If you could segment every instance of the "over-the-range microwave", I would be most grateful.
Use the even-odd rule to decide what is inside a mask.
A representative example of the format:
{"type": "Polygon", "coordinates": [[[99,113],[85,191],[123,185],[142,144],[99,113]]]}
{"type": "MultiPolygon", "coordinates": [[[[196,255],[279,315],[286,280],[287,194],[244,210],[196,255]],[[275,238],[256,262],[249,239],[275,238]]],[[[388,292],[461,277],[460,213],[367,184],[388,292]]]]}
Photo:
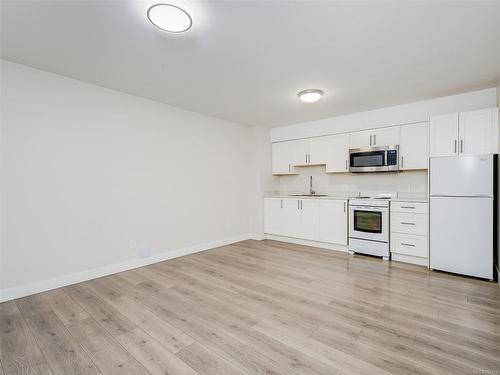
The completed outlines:
{"type": "Polygon", "coordinates": [[[349,149],[349,172],[399,172],[399,145],[392,145],[390,146],[367,147],[354,149],[349,149]]]}

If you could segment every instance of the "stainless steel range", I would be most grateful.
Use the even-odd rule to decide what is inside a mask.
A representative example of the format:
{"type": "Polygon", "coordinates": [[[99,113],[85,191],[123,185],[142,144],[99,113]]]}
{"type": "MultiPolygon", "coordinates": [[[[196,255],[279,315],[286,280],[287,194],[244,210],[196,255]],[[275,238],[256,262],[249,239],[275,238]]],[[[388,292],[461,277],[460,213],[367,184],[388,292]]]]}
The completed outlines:
{"type": "Polygon", "coordinates": [[[388,197],[378,198],[361,197],[349,200],[349,253],[362,253],[376,256],[380,256],[385,260],[389,260],[390,253],[389,242],[389,208],[390,202],[388,197]]]}

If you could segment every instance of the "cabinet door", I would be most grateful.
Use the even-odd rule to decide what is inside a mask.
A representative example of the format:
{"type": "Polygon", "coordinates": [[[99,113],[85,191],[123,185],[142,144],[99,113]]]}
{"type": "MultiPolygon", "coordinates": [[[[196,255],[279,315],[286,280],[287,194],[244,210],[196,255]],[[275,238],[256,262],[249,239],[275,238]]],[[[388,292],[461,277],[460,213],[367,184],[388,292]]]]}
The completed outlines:
{"type": "Polygon", "coordinates": [[[348,172],[349,146],[349,134],[340,134],[327,137],[327,150],[326,173],[335,173],[348,172]]]}
{"type": "Polygon", "coordinates": [[[301,224],[300,215],[300,203],[298,199],[283,199],[284,222],[283,235],[296,238],[300,237],[300,228],[301,224]]]}
{"type": "Polygon", "coordinates": [[[283,235],[284,233],[284,211],[282,203],[282,199],[278,198],[264,198],[264,232],[268,234],[283,235]]]}
{"type": "Polygon", "coordinates": [[[485,110],[480,110],[465,112],[459,114],[459,153],[466,155],[475,155],[488,154],[493,152],[493,138],[497,136],[493,134],[493,124],[494,120],[493,116],[494,112],[492,109],[483,109],[485,110]]]}
{"type": "Polygon", "coordinates": [[[294,155],[293,152],[294,151],[293,146],[290,142],[278,142],[276,143],[272,143],[272,174],[279,175],[292,174],[292,163],[294,155]]]}
{"type": "Polygon", "coordinates": [[[430,155],[431,157],[440,156],[452,156],[457,155],[458,151],[458,113],[448,114],[449,115],[435,116],[430,118],[429,127],[429,137],[430,155]]]}
{"type": "Polygon", "coordinates": [[[380,146],[399,145],[400,141],[400,128],[398,125],[397,127],[393,127],[377,129],[372,130],[373,137],[372,138],[372,146],[380,146]]]}
{"type": "Polygon", "coordinates": [[[309,139],[303,139],[299,140],[289,141],[293,149],[293,158],[292,165],[306,165],[308,161],[309,147],[309,139]]]}
{"type": "Polygon", "coordinates": [[[369,130],[370,131],[365,131],[353,132],[349,134],[350,138],[350,148],[357,148],[368,147],[372,146],[373,131],[369,130]]]}
{"type": "Polygon", "coordinates": [[[421,169],[428,169],[428,126],[427,122],[401,126],[400,158],[400,169],[404,170],[421,169]]]}
{"type": "Polygon", "coordinates": [[[348,223],[347,216],[347,200],[321,200],[319,207],[320,234],[319,235],[320,241],[345,245],[347,245],[347,237],[348,239],[347,228],[348,223]]]}
{"type": "Polygon", "coordinates": [[[319,236],[319,201],[315,199],[305,199],[300,201],[300,238],[304,239],[313,240],[318,240],[319,236]]]}
{"type": "Polygon", "coordinates": [[[326,164],[327,160],[328,141],[328,137],[317,137],[309,139],[309,164],[326,164]]]}

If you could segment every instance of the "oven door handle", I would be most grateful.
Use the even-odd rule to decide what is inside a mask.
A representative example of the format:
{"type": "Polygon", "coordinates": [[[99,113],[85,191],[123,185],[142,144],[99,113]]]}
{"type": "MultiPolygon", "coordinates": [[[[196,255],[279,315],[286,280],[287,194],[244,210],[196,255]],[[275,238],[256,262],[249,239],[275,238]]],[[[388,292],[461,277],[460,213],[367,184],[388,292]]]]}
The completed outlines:
{"type": "Polygon", "coordinates": [[[389,208],[385,207],[364,206],[350,206],[350,209],[353,210],[367,211],[380,212],[385,212],[389,210],[389,208]]]}

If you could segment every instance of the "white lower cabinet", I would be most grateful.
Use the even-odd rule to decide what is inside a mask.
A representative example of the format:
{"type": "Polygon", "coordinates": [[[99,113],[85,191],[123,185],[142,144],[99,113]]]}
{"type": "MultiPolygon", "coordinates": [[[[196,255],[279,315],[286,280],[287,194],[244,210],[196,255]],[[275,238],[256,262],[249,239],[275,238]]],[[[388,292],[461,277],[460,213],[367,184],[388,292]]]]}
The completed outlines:
{"type": "Polygon", "coordinates": [[[278,198],[264,198],[264,233],[308,240],[347,245],[347,200],[313,199],[278,198]]]}
{"type": "Polygon", "coordinates": [[[299,212],[300,220],[300,227],[299,238],[311,240],[317,240],[319,235],[320,222],[319,213],[319,200],[313,199],[305,199],[300,201],[300,214],[299,212]]]}
{"type": "Polygon", "coordinates": [[[283,199],[279,198],[265,198],[264,201],[264,229],[265,233],[280,234],[284,234],[284,220],[283,199]]]}
{"type": "Polygon", "coordinates": [[[347,200],[323,200],[319,202],[319,239],[323,242],[333,243],[347,245],[348,234],[347,230],[348,226],[347,200]]]}
{"type": "Polygon", "coordinates": [[[391,225],[390,244],[391,256],[393,260],[423,265],[428,265],[428,216],[427,203],[415,202],[391,202],[391,216],[390,214],[391,225]]]}
{"type": "Polygon", "coordinates": [[[300,205],[300,200],[296,199],[283,199],[284,221],[283,232],[282,234],[286,236],[293,237],[297,234],[301,232],[301,228],[300,205]]]}

